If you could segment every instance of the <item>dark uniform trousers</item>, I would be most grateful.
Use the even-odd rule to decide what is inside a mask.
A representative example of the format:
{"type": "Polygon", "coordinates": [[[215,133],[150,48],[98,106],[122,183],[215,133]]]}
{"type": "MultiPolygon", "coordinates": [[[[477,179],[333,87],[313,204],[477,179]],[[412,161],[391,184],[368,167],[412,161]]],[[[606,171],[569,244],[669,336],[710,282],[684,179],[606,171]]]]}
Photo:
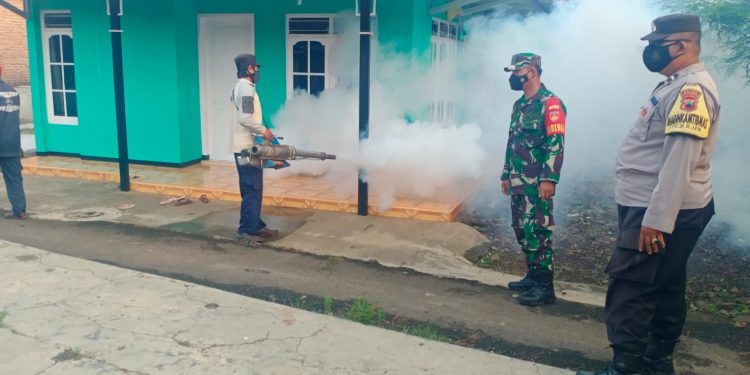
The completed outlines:
{"type": "Polygon", "coordinates": [[[680,337],[686,319],[687,309],[685,297],[686,290],[687,262],[701,234],[715,212],[713,200],[707,205],[699,209],[681,210],[677,217],[673,234],[665,234],[666,248],[657,254],[649,255],[645,252],[638,252],[641,223],[647,208],[618,206],[618,220],[619,230],[616,249],[606,269],[610,277],[605,309],[608,338],[613,347],[633,353],[643,353],[650,339],[674,342],[680,337]]]}
{"type": "Polygon", "coordinates": [[[241,196],[242,200],[241,204],[240,221],[238,232],[253,235],[257,235],[259,230],[267,226],[260,217],[261,213],[263,193],[263,169],[249,166],[240,166],[237,159],[241,154],[235,153],[235,161],[239,177],[239,183],[241,196]]]}
{"type": "Polygon", "coordinates": [[[22,164],[20,157],[0,157],[0,169],[2,172],[8,198],[11,204],[13,215],[20,216],[26,212],[26,199],[23,186],[22,164]]]}

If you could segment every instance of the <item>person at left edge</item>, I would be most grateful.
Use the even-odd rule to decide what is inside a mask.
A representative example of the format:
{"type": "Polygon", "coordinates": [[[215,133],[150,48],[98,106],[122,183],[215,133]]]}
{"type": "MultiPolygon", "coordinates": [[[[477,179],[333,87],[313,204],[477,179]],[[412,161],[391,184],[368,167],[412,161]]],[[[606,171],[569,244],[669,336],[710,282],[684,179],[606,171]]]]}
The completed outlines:
{"type": "Polygon", "coordinates": [[[553,283],[554,267],[554,255],[552,247],[552,235],[554,227],[553,208],[553,198],[562,168],[566,119],[566,110],[562,101],[541,82],[541,57],[531,53],[519,53],[512,57],[511,65],[505,68],[505,72],[512,72],[509,81],[512,90],[523,91],[523,95],[514,103],[512,114],[504,166],[501,178],[502,193],[511,196],[512,225],[517,240],[525,255],[527,274],[522,280],[507,284],[510,290],[525,292],[517,298],[521,305],[536,306],[550,304],[556,300],[553,283]]]}
{"type": "Polygon", "coordinates": [[[22,154],[20,128],[20,98],[18,93],[9,85],[2,81],[2,66],[0,66],[0,164],[7,193],[13,211],[4,216],[9,219],[19,219],[24,220],[28,217],[26,211],[26,199],[23,185],[22,166],[21,160],[22,154]]]}
{"type": "Polygon", "coordinates": [[[241,166],[238,160],[241,156],[241,150],[253,147],[255,135],[261,135],[268,143],[274,139],[274,135],[262,122],[262,108],[256,85],[259,79],[259,71],[261,66],[257,63],[255,55],[249,54],[240,54],[235,59],[238,80],[233,89],[231,98],[233,105],[233,121],[230,135],[232,148],[239,177],[240,192],[242,198],[239,227],[237,233],[237,240],[253,243],[263,242],[278,236],[278,231],[270,229],[260,217],[263,197],[263,169],[250,166],[241,166]]]}

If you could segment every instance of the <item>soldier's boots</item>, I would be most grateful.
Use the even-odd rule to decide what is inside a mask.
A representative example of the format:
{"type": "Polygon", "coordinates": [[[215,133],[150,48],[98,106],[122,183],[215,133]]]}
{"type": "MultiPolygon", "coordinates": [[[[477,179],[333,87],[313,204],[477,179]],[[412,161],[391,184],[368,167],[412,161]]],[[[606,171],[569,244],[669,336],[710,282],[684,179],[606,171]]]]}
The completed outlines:
{"type": "Polygon", "coordinates": [[[667,341],[652,338],[652,340],[647,347],[643,358],[644,374],[647,375],[674,375],[675,371],[673,363],[673,357],[672,355],[676,342],[671,340],[667,341]]]}
{"type": "Polygon", "coordinates": [[[534,271],[530,270],[522,280],[510,282],[508,285],[508,289],[512,291],[526,291],[530,289],[536,285],[534,278],[534,271]]]}
{"type": "Polygon", "coordinates": [[[546,270],[538,270],[533,273],[532,279],[535,284],[523,294],[518,297],[518,301],[521,305],[532,306],[540,306],[554,303],[556,299],[553,282],[553,272],[546,270]]]}
{"type": "Polygon", "coordinates": [[[643,358],[642,354],[635,354],[615,349],[613,359],[609,367],[604,370],[598,372],[592,371],[578,371],[575,375],[640,375],[642,370],[643,358]]]}

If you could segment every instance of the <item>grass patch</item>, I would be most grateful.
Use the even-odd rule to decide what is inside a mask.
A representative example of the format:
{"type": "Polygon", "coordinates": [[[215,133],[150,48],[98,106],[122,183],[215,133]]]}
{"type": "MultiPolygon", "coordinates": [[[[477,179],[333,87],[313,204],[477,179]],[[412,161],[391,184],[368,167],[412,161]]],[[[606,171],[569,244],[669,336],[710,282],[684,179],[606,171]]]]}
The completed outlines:
{"type": "Polygon", "coordinates": [[[718,315],[720,310],[721,310],[716,303],[710,303],[706,305],[706,310],[711,313],[713,314],[717,314],[718,315]]]}
{"type": "Polygon", "coordinates": [[[487,254],[479,258],[475,263],[478,267],[488,269],[494,269],[495,265],[494,254],[490,253],[492,254],[487,254]]]}
{"type": "Polygon", "coordinates": [[[314,312],[345,319],[367,325],[376,326],[397,331],[429,340],[444,342],[452,342],[451,336],[447,335],[445,330],[433,325],[415,321],[406,321],[398,319],[393,320],[380,306],[363,298],[359,298],[348,302],[334,300],[331,296],[318,297],[310,296],[293,296],[282,297],[283,304],[299,309],[314,312]]]}
{"type": "Polygon", "coordinates": [[[363,298],[355,299],[349,302],[335,300],[330,296],[321,297],[301,295],[289,295],[275,301],[294,308],[323,314],[356,322],[367,325],[376,326],[429,340],[449,343],[454,341],[453,336],[446,330],[432,324],[409,320],[395,319],[387,314],[382,307],[363,298]]]}
{"type": "Polygon", "coordinates": [[[8,312],[4,310],[0,310],[0,327],[5,327],[4,323],[4,319],[8,316],[8,312]]]}
{"type": "Polygon", "coordinates": [[[332,297],[328,296],[325,296],[323,300],[323,313],[327,315],[333,315],[333,301],[332,297]]]}
{"type": "Polygon", "coordinates": [[[740,315],[747,314],[750,310],[750,306],[746,304],[737,304],[730,306],[725,307],[720,304],[722,303],[708,303],[706,306],[706,311],[712,314],[720,316],[726,318],[734,318],[740,315]]]}
{"type": "Polygon", "coordinates": [[[429,325],[419,325],[417,326],[404,326],[402,332],[404,333],[415,336],[430,340],[442,342],[449,342],[451,341],[449,337],[441,332],[437,327],[429,325]]]}
{"type": "Polygon", "coordinates": [[[733,307],[726,310],[728,313],[729,317],[734,318],[740,315],[742,315],[746,314],[750,311],[750,307],[747,305],[737,305],[733,307]]]}
{"type": "Polygon", "coordinates": [[[386,320],[386,315],[382,308],[363,299],[357,299],[344,311],[344,316],[346,319],[368,325],[382,325],[386,320]]]}
{"type": "Polygon", "coordinates": [[[306,307],[305,300],[301,298],[298,299],[296,298],[289,301],[289,306],[290,306],[297,309],[304,310],[310,310],[310,309],[306,307]]]}

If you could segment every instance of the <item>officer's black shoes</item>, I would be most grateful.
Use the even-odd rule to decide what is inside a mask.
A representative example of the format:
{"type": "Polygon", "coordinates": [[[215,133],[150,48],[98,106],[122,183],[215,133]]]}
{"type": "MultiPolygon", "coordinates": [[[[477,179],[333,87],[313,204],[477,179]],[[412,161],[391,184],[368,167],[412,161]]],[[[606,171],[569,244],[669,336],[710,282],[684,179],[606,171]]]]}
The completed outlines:
{"type": "Polygon", "coordinates": [[[645,375],[674,375],[675,373],[672,354],[674,349],[675,343],[674,341],[664,341],[656,339],[652,339],[646,349],[643,360],[644,372],[645,375]]]}
{"type": "Polygon", "coordinates": [[[518,297],[519,304],[527,306],[540,306],[554,303],[557,300],[554,292],[553,277],[553,273],[550,271],[537,271],[533,274],[532,278],[534,285],[523,294],[518,297]]]}
{"type": "Polygon", "coordinates": [[[534,275],[533,271],[529,271],[525,277],[519,281],[510,282],[508,285],[508,289],[512,291],[526,291],[530,289],[536,285],[536,283],[534,279],[534,275]]]}
{"type": "Polygon", "coordinates": [[[643,357],[641,354],[637,354],[621,351],[615,349],[612,362],[608,368],[599,372],[579,371],[575,375],[641,375],[643,357]]]}
{"type": "Polygon", "coordinates": [[[615,348],[612,362],[608,368],[599,372],[578,371],[576,375],[674,375],[675,372],[673,364],[672,355],[675,345],[675,341],[664,341],[653,338],[647,347],[644,355],[637,354],[620,350],[615,348]]]}

